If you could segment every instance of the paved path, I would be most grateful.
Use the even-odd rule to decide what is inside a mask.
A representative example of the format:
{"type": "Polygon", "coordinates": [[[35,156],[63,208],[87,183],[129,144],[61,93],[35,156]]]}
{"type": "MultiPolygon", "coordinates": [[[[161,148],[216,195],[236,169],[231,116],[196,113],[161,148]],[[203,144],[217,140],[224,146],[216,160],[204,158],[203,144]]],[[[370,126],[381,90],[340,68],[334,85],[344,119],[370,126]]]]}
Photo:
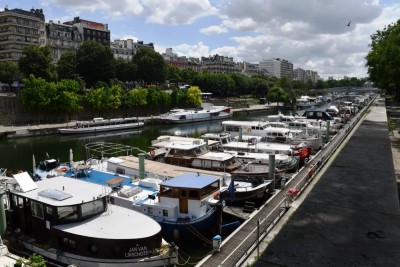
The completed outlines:
{"type": "Polygon", "coordinates": [[[361,124],[343,149],[337,156],[327,170],[319,179],[304,201],[292,215],[283,227],[270,242],[254,267],[275,266],[400,266],[400,208],[395,179],[395,175],[387,126],[386,109],[380,102],[375,102],[361,124]]]}

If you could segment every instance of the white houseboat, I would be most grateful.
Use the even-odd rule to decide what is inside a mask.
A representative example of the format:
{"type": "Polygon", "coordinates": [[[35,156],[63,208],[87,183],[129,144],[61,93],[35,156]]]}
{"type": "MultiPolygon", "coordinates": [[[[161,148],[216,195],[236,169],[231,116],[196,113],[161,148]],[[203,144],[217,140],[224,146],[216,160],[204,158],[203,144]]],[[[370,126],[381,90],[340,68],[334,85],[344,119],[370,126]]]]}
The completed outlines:
{"type": "Polygon", "coordinates": [[[95,118],[90,121],[77,121],[73,127],[60,128],[59,131],[62,134],[75,134],[90,133],[94,133],[119,130],[134,129],[142,127],[145,123],[135,118],[124,118],[106,119],[98,117],[100,118],[95,118]]]}
{"type": "Polygon", "coordinates": [[[219,120],[223,119],[227,119],[232,117],[233,113],[230,108],[226,106],[222,106],[204,105],[204,107],[197,109],[192,110],[182,109],[174,109],[169,112],[165,114],[160,115],[160,120],[167,123],[184,123],[206,121],[219,120]]]}

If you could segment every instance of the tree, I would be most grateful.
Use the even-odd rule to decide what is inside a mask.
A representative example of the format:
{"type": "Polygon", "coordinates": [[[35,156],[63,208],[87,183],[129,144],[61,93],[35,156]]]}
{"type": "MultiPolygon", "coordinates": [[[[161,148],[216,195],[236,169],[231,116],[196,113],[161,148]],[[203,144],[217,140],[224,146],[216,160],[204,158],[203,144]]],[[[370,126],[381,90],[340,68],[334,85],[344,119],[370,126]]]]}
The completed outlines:
{"type": "Polygon", "coordinates": [[[14,62],[6,61],[4,62],[0,62],[0,81],[4,83],[10,84],[18,74],[18,66],[14,62]]]}
{"type": "Polygon", "coordinates": [[[93,88],[87,93],[86,98],[86,99],[92,107],[98,110],[107,110],[118,109],[122,104],[122,88],[118,85],[114,85],[110,87],[103,87],[93,88]]]}
{"type": "Polygon", "coordinates": [[[111,48],[102,45],[94,41],[84,41],[81,45],[77,51],[76,55],[77,69],[78,74],[82,77],[85,82],[87,87],[92,87],[99,81],[108,83],[110,79],[115,78],[115,60],[111,48]]]}
{"type": "Polygon", "coordinates": [[[30,110],[35,111],[37,110],[40,111],[44,110],[49,107],[51,100],[48,93],[49,85],[43,78],[37,78],[32,74],[27,78],[22,81],[25,85],[24,89],[20,91],[19,97],[21,98],[22,104],[30,110]]]}
{"type": "Polygon", "coordinates": [[[18,62],[18,66],[21,73],[27,78],[32,73],[35,77],[39,77],[49,81],[53,80],[54,82],[56,79],[56,71],[55,66],[52,62],[52,57],[50,48],[47,46],[42,47],[32,46],[28,46],[23,49],[22,54],[18,62]]]}
{"type": "Polygon", "coordinates": [[[119,58],[115,60],[116,68],[116,78],[124,82],[134,81],[135,79],[135,72],[136,74],[135,66],[131,60],[127,60],[122,58],[119,58]]]}
{"type": "Polygon", "coordinates": [[[57,68],[56,66],[58,77],[60,80],[65,79],[75,79],[79,76],[77,72],[77,70],[76,53],[74,52],[68,51],[64,53],[63,53],[58,62],[57,63],[57,68]]]}
{"type": "Polygon", "coordinates": [[[268,101],[273,102],[277,102],[278,107],[279,106],[279,102],[282,102],[287,103],[287,102],[289,99],[289,97],[281,87],[275,86],[269,90],[267,97],[268,101]]]}
{"type": "Polygon", "coordinates": [[[140,106],[145,106],[147,103],[147,93],[148,93],[146,88],[136,88],[138,89],[133,89],[127,92],[126,99],[126,105],[129,107],[134,107],[138,110],[140,106]]]}
{"type": "Polygon", "coordinates": [[[135,66],[137,73],[137,79],[145,82],[145,84],[158,83],[164,83],[166,78],[166,66],[165,62],[163,58],[160,54],[149,48],[142,48],[133,56],[132,60],[135,66]]]}
{"type": "Polygon", "coordinates": [[[186,90],[188,90],[187,94],[188,98],[188,100],[189,104],[194,106],[195,107],[200,106],[202,102],[201,94],[201,90],[196,86],[192,86],[186,90]]]}
{"type": "Polygon", "coordinates": [[[56,104],[60,109],[65,111],[68,112],[68,113],[70,117],[71,113],[79,111],[83,109],[83,108],[80,104],[82,96],[79,93],[80,89],[80,85],[77,81],[73,80],[69,80],[65,79],[66,80],[62,80],[56,84],[56,89],[58,98],[57,104],[56,104]]]}
{"type": "Polygon", "coordinates": [[[371,50],[366,57],[369,76],[371,81],[375,83],[375,85],[383,89],[387,90],[387,92],[395,95],[396,99],[400,99],[400,26],[400,19],[396,23],[390,24],[381,31],[379,30],[371,36],[371,45],[370,43],[371,50]]]}

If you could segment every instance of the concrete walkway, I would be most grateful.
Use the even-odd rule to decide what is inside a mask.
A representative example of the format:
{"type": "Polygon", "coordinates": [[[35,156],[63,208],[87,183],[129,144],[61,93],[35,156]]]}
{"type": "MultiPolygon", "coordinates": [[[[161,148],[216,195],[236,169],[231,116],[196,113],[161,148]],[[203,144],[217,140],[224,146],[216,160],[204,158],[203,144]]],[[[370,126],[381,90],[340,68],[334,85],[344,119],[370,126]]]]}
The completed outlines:
{"type": "Polygon", "coordinates": [[[321,175],[318,181],[295,212],[291,216],[279,232],[275,232],[276,236],[264,243],[267,247],[253,267],[276,266],[400,266],[400,208],[396,185],[395,176],[387,125],[386,109],[381,102],[375,102],[361,124],[356,130],[344,148],[337,155],[325,173],[321,175]]]}

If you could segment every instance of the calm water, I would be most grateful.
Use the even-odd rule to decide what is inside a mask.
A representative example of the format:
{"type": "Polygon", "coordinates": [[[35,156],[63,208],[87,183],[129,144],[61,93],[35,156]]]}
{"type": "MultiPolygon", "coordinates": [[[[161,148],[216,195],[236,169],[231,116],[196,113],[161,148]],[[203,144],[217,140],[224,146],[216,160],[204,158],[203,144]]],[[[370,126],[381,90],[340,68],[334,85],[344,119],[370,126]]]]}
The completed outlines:
{"type": "MultiPolygon", "coordinates": [[[[24,170],[32,173],[33,166],[32,159],[34,154],[37,163],[42,160],[46,159],[46,153],[51,158],[57,159],[61,162],[65,162],[69,161],[69,152],[72,148],[75,161],[87,159],[91,156],[86,154],[85,144],[96,142],[106,142],[122,144],[135,147],[148,152],[152,140],[161,135],[172,135],[178,130],[182,132],[180,134],[198,138],[201,134],[209,132],[221,132],[221,121],[216,121],[212,122],[202,122],[178,125],[148,125],[139,130],[135,130],[94,134],[74,135],[59,135],[59,134],[43,136],[0,140],[0,167],[9,169],[16,173],[17,170],[24,170]]],[[[238,120],[242,119],[251,120],[261,120],[266,118],[272,112],[266,112],[249,115],[236,116],[232,119],[238,120]]],[[[139,153],[134,150],[133,154],[139,153]]]]}

